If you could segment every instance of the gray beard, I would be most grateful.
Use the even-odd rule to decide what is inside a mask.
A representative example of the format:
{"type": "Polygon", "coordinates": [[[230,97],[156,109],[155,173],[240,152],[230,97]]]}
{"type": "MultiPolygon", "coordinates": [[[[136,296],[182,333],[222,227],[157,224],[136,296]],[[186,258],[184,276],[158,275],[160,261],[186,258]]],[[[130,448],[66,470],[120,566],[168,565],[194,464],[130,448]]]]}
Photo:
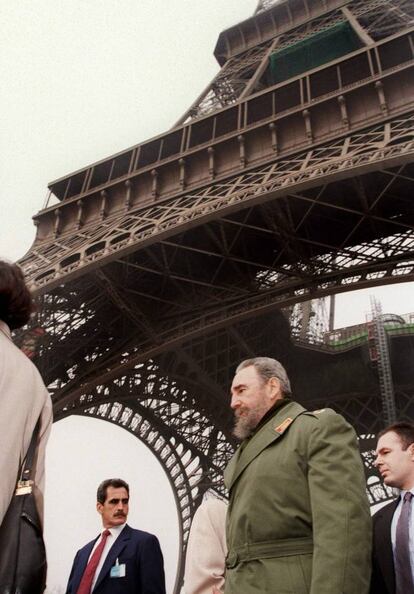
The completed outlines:
{"type": "Polygon", "coordinates": [[[254,431],[262,418],[267,411],[264,407],[257,407],[251,410],[244,416],[239,416],[235,415],[235,424],[233,430],[233,435],[240,440],[243,440],[251,436],[254,431]]]}

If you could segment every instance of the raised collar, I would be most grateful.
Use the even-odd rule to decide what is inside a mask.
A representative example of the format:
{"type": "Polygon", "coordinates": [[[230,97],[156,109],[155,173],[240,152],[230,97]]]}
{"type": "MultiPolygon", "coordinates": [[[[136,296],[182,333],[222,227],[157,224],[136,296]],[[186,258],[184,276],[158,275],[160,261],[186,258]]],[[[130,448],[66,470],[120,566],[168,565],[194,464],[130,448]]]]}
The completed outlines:
{"type": "Polygon", "coordinates": [[[236,481],[246,468],[262,451],[281,437],[298,416],[307,411],[299,403],[292,401],[288,401],[284,407],[277,407],[261,426],[257,428],[255,433],[249,438],[244,441],[230,461],[224,473],[224,482],[229,491],[236,481]]]}
{"type": "Polygon", "coordinates": [[[276,401],[274,405],[268,410],[259,422],[252,435],[252,436],[258,432],[262,426],[266,424],[269,419],[275,414],[280,411],[283,407],[292,402],[291,398],[283,398],[276,401]]]}

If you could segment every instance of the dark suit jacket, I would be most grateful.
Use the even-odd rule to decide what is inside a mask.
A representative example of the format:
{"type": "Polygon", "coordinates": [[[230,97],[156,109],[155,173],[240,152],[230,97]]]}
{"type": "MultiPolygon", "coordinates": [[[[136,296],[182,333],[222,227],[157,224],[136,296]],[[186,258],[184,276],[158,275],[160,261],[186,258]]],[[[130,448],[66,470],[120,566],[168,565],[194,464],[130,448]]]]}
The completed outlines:
{"type": "Polygon", "coordinates": [[[391,536],[391,525],[393,516],[396,508],[399,502],[399,498],[380,509],[373,517],[373,560],[372,577],[370,594],[395,594],[395,575],[393,554],[391,536]]]}
{"type": "MultiPolygon", "coordinates": [[[[155,536],[144,531],[133,529],[126,525],[109,551],[92,593],[95,594],[165,594],[165,584],[163,562],[163,558],[158,540],[155,536]],[[121,578],[110,578],[110,569],[115,563],[118,558],[119,564],[126,563],[126,576],[121,578]]],[[[76,594],[79,585],[93,547],[97,539],[96,538],[77,552],[73,564],[67,587],[66,594],[76,594]]]]}

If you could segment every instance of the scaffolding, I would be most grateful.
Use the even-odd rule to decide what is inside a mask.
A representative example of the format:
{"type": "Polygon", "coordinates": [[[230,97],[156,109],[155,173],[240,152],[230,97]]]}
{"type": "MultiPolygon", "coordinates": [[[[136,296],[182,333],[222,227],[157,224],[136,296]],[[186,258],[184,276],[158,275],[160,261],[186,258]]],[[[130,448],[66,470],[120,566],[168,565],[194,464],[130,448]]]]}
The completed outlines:
{"type": "Polygon", "coordinates": [[[375,297],[371,296],[371,320],[368,324],[368,333],[370,360],[377,370],[384,418],[387,425],[396,421],[397,416],[394,389],[393,383],[388,340],[384,322],[381,305],[375,297]]]}

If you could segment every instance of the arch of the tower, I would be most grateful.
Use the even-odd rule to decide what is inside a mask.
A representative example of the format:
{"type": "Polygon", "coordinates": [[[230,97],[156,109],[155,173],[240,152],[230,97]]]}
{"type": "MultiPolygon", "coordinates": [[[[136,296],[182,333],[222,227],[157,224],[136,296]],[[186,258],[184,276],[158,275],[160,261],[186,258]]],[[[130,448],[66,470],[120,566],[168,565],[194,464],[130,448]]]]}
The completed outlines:
{"type": "Polygon", "coordinates": [[[113,392],[105,398],[101,398],[92,406],[82,407],[86,404],[79,403],[55,417],[55,421],[73,414],[81,415],[107,421],[131,433],[147,446],[160,464],[168,478],[173,493],[179,521],[179,553],[174,592],[180,591],[183,576],[186,546],[192,517],[204,494],[208,490],[214,491],[223,497],[223,488],[221,477],[225,463],[229,458],[233,448],[217,431],[213,425],[196,410],[185,410],[181,407],[159,399],[162,395],[158,394],[148,400],[140,400],[124,393],[118,389],[119,400],[113,392]],[[216,455],[208,457],[204,452],[212,449],[210,441],[214,443],[216,455]],[[179,427],[174,427],[174,417],[180,416],[179,427]],[[196,442],[193,436],[200,433],[196,442]]]}
{"type": "MultiPolygon", "coordinates": [[[[242,359],[259,353],[273,356],[282,360],[288,369],[297,399],[310,409],[332,406],[352,423],[360,436],[360,445],[367,476],[367,490],[372,506],[392,498],[392,491],[382,486],[373,462],[374,435],[382,428],[383,414],[377,378],[370,368],[366,339],[337,346],[300,343],[291,338],[285,314],[274,311],[258,318],[254,316],[238,324],[232,324],[186,343],[173,351],[166,351],[149,361],[135,364],[131,370],[119,369],[117,375],[106,379],[98,374],[99,380],[94,387],[83,385],[82,393],[70,394],[64,406],[59,402],[59,388],[54,390],[56,420],[72,414],[81,414],[107,420],[132,433],[150,448],[166,472],[173,490],[180,520],[181,553],[177,585],[181,583],[184,555],[192,514],[208,489],[225,496],[222,481],[223,471],[234,449],[235,443],[231,435],[231,420],[227,390],[235,366],[242,359]]],[[[400,335],[398,346],[392,349],[397,405],[401,416],[409,418],[413,415],[414,377],[406,365],[414,346],[413,331],[400,335]]]]}
{"type": "Polygon", "coordinates": [[[174,592],[180,592],[183,577],[185,553],[192,516],[207,490],[225,497],[222,479],[224,469],[234,450],[234,442],[228,435],[228,425],[225,413],[220,421],[220,406],[224,410],[224,395],[187,351],[177,349],[174,353],[161,355],[156,361],[151,360],[137,365],[111,381],[98,383],[94,389],[74,398],[65,407],[55,406],[59,391],[54,389],[55,411],[55,421],[73,414],[88,416],[108,421],[131,433],[146,445],[158,460],[167,475],[174,495],[179,522],[179,557],[174,592]],[[212,411],[216,407],[216,416],[212,411]]]}
{"type": "MultiPolygon", "coordinates": [[[[118,352],[118,365],[104,373],[100,366],[95,344],[112,340],[107,337],[93,338],[95,360],[84,352],[85,345],[81,336],[76,337],[82,349],[83,363],[79,351],[66,354],[78,362],[68,370],[66,386],[62,380],[59,386],[51,382],[56,418],[73,414],[95,414],[112,421],[131,431],[154,449],[157,456],[167,442],[177,455],[185,458],[193,480],[189,482],[186,495],[188,508],[193,510],[205,490],[212,488],[223,495],[222,473],[235,445],[231,432],[232,422],[229,406],[228,388],[236,365],[243,359],[259,354],[265,354],[280,359],[289,371],[296,398],[310,409],[332,406],[353,424],[360,436],[376,434],[383,427],[383,405],[380,395],[378,376],[370,360],[367,331],[356,339],[339,343],[309,343],[292,339],[286,314],[274,310],[260,316],[254,315],[237,323],[230,323],[169,349],[165,349],[152,359],[145,361],[145,354],[134,352],[134,364],[130,366],[128,348],[125,343],[118,352]],[[75,374],[79,379],[78,386],[69,378],[75,374]],[[93,380],[89,378],[91,363],[94,369],[93,380]]],[[[397,406],[400,416],[410,418],[413,414],[414,377],[409,362],[414,345],[413,331],[403,326],[399,334],[392,339],[390,351],[397,406]]],[[[186,513],[179,509],[185,533],[186,513]]],[[[54,358],[60,360],[59,346],[56,342],[54,358]]],[[[174,469],[171,480],[175,482],[175,462],[165,470],[174,469]]],[[[53,371],[63,379],[62,367],[53,371]]],[[[109,366],[104,353],[102,365],[109,366]]],[[[74,335],[66,339],[75,344],[74,335]]],[[[182,496],[177,491],[177,502],[182,496]]],[[[50,348],[45,342],[42,349],[50,348]]],[[[110,357],[116,358],[113,350],[110,357]]]]}

